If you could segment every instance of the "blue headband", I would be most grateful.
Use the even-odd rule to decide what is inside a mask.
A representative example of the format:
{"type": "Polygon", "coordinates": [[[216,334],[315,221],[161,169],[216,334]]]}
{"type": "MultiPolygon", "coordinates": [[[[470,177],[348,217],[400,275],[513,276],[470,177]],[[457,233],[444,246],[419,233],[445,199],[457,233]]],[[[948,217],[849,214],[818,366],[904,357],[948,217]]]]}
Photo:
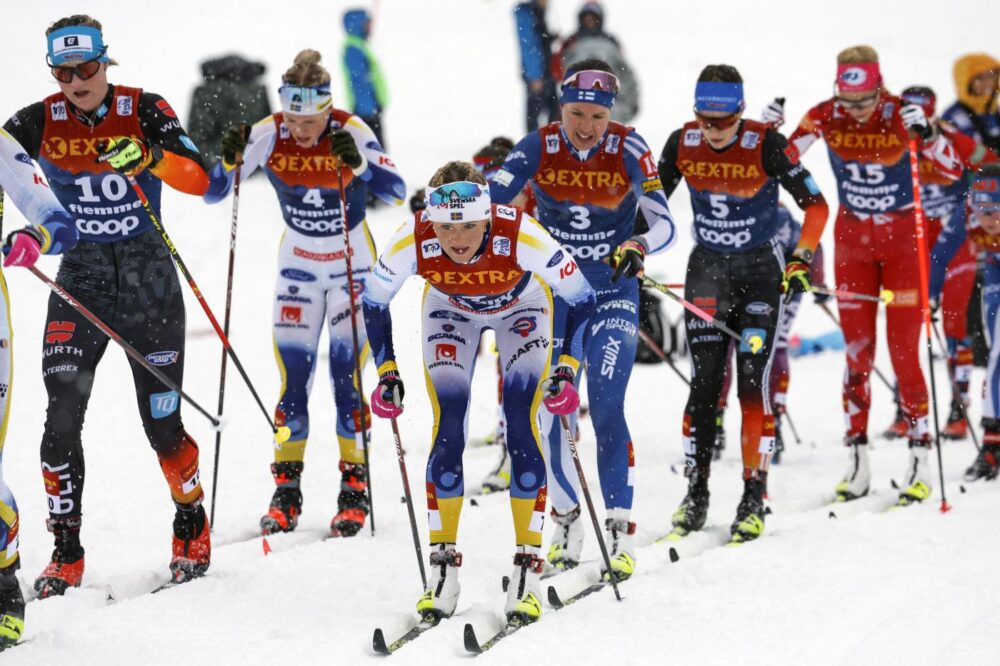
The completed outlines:
{"type": "Polygon", "coordinates": [[[700,81],[696,83],[695,98],[695,110],[702,112],[724,112],[732,114],[742,111],[744,107],[743,87],[742,83],[715,82],[704,82],[700,81]]]}
{"type": "Polygon", "coordinates": [[[1000,177],[992,176],[985,177],[977,176],[974,181],[971,192],[971,203],[974,207],[991,208],[1000,206],[1000,177]]]}
{"type": "Polygon", "coordinates": [[[107,48],[103,41],[101,32],[94,27],[77,25],[61,28],[48,35],[48,58],[50,66],[58,66],[68,63],[95,60],[108,63],[109,59],[106,53],[107,48]]]}
{"type": "Polygon", "coordinates": [[[608,91],[593,89],[585,89],[570,87],[562,87],[560,102],[562,104],[582,102],[596,104],[611,109],[615,103],[616,95],[608,91]]]}

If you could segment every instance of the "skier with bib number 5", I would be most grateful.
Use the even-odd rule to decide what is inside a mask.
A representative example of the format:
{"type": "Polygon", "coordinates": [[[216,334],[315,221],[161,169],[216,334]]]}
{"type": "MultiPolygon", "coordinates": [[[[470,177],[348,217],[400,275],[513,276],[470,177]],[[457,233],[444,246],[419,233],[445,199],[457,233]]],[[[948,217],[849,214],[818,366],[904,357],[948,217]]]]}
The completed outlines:
{"type": "MultiPolygon", "coordinates": [[[[366,203],[371,193],[394,205],[403,203],[405,184],[369,127],[357,115],[332,107],[329,72],[320,64],[321,53],[307,48],[298,54],[292,67],[285,72],[279,94],[283,110],[258,122],[252,127],[234,127],[227,131],[222,140],[222,161],[212,169],[207,202],[214,203],[224,198],[233,186],[238,155],[242,155],[241,180],[261,168],[274,188],[287,229],[280,243],[277,280],[273,303],[274,347],[282,382],[281,395],[275,411],[275,424],[291,428],[290,440],[275,444],[271,470],[276,486],[267,513],[259,520],[262,534],[295,530],[304,503],[301,487],[305,450],[310,431],[308,400],[317,361],[319,340],[325,323],[329,334],[330,374],[336,406],[336,434],[340,449],[341,486],[337,511],[330,524],[332,534],[351,537],[363,528],[368,513],[367,476],[359,424],[370,420],[358,414],[350,294],[346,276],[344,232],[337,169],[343,174],[344,190],[355,296],[365,293],[376,251],[366,220],[366,203]]],[[[362,349],[368,340],[359,320],[358,342],[362,349]]]]}
{"type": "MultiPolygon", "coordinates": [[[[908,143],[911,135],[916,135],[921,155],[931,161],[941,175],[953,180],[959,177],[963,168],[948,138],[938,131],[919,104],[907,103],[886,90],[875,49],[864,45],[847,48],[838,55],[834,96],[809,110],[789,140],[789,151],[798,157],[820,138],[825,139],[841,202],[835,225],[835,279],[839,289],[876,296],[885,288],[895,295],[886,308],[888,347],[899,385],[901,405],[909,423],[909,457],[899,500],[901,504],[922,501],[931,495],[928,455],[931,445],[928,427],[928,394],[919,359],[918,346],[922,314],[920,306],[915,212],[908,143]]],[[[848,350],[842,400],[848,425],[845,443],[849,451],[849,467],[835,488],[838,500],[847,501],[867,494],[871,485],[867,448],[870,401],[870,375],[876,347],[877,302],[837,299],[840,318],[848,350]]]]}
{"type": "MultiPolygon", "coordinates": [[[[830,209],[808,170],[785,154],[786,139],[768,124],[743,118],[744,102],[742,76],[731,65],[709,65],[702,70],[695,88],[695,118],[669,136],[659,160],[659,175],[668,196],[686,179],[692,203],[696,244],[689,259],[685,282],[685,298],[739,332],[743,341],[737,347],[737,387],[742,413],[742,451],[744,491],[731,527],[731,539],[736,542],[754,540],[764,532],[766,478],[775,444],[775,420],[770,393],[772,358],[785,303],[810,288],[809,270],[830,209]],[[788,263],[779,234],[784,224],[778,205],[779,185],[792,195],[806,217],[788,263]],[[756,336],[764,345],[755,352],[749,343],[756,336]]],[[[716,408],[722,394],[730,339],[686,310],[685,322],[692,358],[691,387],[682,427],[689,490],[672,518],[672,539],[704,527],[709,503],[708,480],[717,430],[716,408]]]]}
{"type": "MultiPolygon", "coordinates": [[[[197,147],[186,135],[174,111],[163,97],[137,88],[108,84],[107,69],[116,63],[108,57],[100,23],[87,15],[76,15],[54,22],[47,31],[48,65],[61,91],[17,112],[4,126],[39,164],[58,200],[75,219],[81,241],[64,255],[55,281],[144,355],[178,386],[182,385],[185,356],[185,313],[181,288],[168,245],[160,238],[129,178],[143,190],[155,215],[159,218],[162,184],[201,197],[209,185],[197,147]]],[[[41,598],[63,594],[67,588],[80,586],[84,571],[84,550],[80,539],[84,461],[81,432],[97,366],[107,347],[108,337],[53,292],[49,299],[41,368],[49,399],[41,447],[41,465],[49,511],[47,526],[56,541],[51,561],[34,584],[41,598]]],[[[130,359],[138,406],[147,439],[156,453],[175,505],[170,570],[174,583],[203,575],[210,565],[211,546],[208,519],[202,506],[198,448],[181,421],[179,396],[130,359]]]]}
{"type": "MultiPolygon", "coordinates": [[[[645,256],[667,250],[676,240],[676,231],[647,142],[632,128],[612,121],[610,117],[620,84],[607,63],[593,58],[572,64],[562,84],[562,119],[528,134],[516,145],[500,169],[489,179],[493,199],[505,203],[514,199],[529,181],[536,196],[539,221],[572,255],[597,293],[597,305],[586,360],[590,414],[596,434],[599,477],[607,514],[605,525],[614,575],[622,580],[635,571],[634,524],[631,518],[635,464],[633,444],[625,416],[625,394],[636,353],[639,319],[639,283],[645,256]],[[636,210],[641,210],[649,228],[645,233],[635,234],[636,210]]],[[[552,515],[557,528],[548,554],[549,564],[560,570],[578,565],[584,536],[576,471],[558,420],[546,429],[551,487],[552,515]]],[[[567,305],[557,298],[553,338],[554,354],[567,342],[560,325],[567,305]]]]}

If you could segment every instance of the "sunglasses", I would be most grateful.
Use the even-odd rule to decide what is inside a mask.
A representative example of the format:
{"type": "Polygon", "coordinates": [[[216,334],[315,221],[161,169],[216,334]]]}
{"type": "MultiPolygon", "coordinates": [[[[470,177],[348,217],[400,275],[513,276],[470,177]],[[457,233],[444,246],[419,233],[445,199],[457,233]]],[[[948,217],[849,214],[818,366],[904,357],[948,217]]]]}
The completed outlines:
{"type": "Polygon", "coordinates": [[[56,80],[63,83],[70,83],[75,75],[84,82],[97,74],[101,67],[103,54],[103,51],[97,58],[82,62],[76,65],[70,66],[51,66],[50,71],[56,80]]]}
{"type": "Polygon", "coordinates": [[[741,117],[741,112],[737,112],[723,117],[708,117],[701,114],[695,109],[695,118],[701,128],[706,129],[713,129],[724,130],[731,127],[740,121],[741,117]]]}
{"type": "Polygon", "coordinates": [[[563,87],[575,88],[587,90],[600,90],[616,94],[620,91],[620,83],[618,77],[611,73],[598,70],[583,70],[572,74],[569,78],[565,79],[562,84],[563,87]]]}
{"type": "Polygon", "coordinates": [[[854,100],[847,100],[839,96],[835,98],[837,104],[844,109],[864,109],[869,108],[875,105],[879,96],[879,92],[878,91],[868,96],[854,100]]]}

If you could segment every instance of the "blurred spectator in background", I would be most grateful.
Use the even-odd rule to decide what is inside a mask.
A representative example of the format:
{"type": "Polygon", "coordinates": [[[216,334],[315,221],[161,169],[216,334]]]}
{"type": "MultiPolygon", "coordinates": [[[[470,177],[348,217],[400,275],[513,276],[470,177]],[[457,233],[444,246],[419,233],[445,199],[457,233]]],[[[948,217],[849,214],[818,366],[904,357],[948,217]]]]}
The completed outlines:
{"type": "Polygon", "coordinates": [[[386,148],[381,119],[381,114],[388,102],[387,87],[377,60],[371,50],[367,42],[371,27],[371,17],[366,9],[350,9],[343,14],[343,23],[346,34],[343,53],[343,66],[347,96],[345,106],[364,121],[373,131],[382,147],[386,148]]]}
{"type": "Polygon", "coordinates": [[[265,86],[260,80],[267,69],[264,64],[247,60],[237,55],[229,55],[204,61],[201,66],[204,82],[194,89],[189,120],[186,125],[190,137],[198,147],[209,169],[221,159],[220,141],[225,131],[241,122],[253,122],[272,113],[265,86]]]}
{"type": "Polygon", "coordinates": [[[628,123],[637,115],[639,107],[639,92],[638,85],[634,72],[625,59],[620,44],[615,37],[604,31],[604,10],[599,2],[593,1],[584,3],[578,15],[578,30],[564,42],[560,54],[561,68],[564,72],[571,64],[587,59],[598,59],[608,63],[620,80],[620,90],[611,114],[612,120],[623,123],[628,123]]]}
{"type": "Polygon", "coordinates": [[[560,119],[560,108],[556,91],[556,85],[552,70],[553,53],[552,44],[554,39],[545,22],[545,15],[547,0],[531,0],[517,5],[514,12],[521,58],[521,69],[527,92],[526,121],[527,132],[531,132],[539,128],[539,117],[544,111],[546,124],[560,119]]]}
{"type": "Polygon", "coordinates": [[[979,141],[995,152],[1000,153],[1000,112],[998,112],[998,94],[1000,94],[1000,62],[988,54],[982,53],[974,53],[963,56],[955,62],[953,72],[958,100],[942,113],[942,118],[956,126],[959,130],[979,141]]]}

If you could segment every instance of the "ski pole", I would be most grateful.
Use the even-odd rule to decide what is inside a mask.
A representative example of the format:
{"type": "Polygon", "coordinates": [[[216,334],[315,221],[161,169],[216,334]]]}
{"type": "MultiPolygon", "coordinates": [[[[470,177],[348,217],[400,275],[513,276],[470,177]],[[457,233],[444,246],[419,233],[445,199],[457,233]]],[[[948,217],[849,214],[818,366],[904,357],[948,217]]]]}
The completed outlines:
{"type": "Polygon", "coordinates": [[[683,374],[670,359],[669,357],[652,338],[639,327],[638,332],[639,336],[646,346],[652,350],[654,354],[670,367],[684,383],[690,386],[690,380],[686,377],[683,374]]]}
{"type": "MultiPolygon", "coordinates": [[[[958,403],[961,407],[962,415],[970,432],[974,445],[979,452],[980,446],[975,430],[974,426],[970,418],[964,401],[961,396],[961,392],[956,379],[952,377],[951,379],[953,394],[959,397],[958,403]]],[[[948,350],[943,338],[936,324],[932,324],[932,329],[936,338],[942,353],[947,363],[948,350]]]]}
{"type": "Polygon", "coordinates": [[[831,289],[823,286],[815,285],[810,287],[810,291],[821,294],[845,299],[866,301],[873,302],[883,302],[887,304],[892,303],[894,299],[894,294],[891,290],[885,289],[881,290],[877,296],[844,290],[838,289],[831,289]]]}
{"type": "Polygon", "coordinates": [[[929,405],[933,415],[935,431],[935,446],[937,450],[942,497],[940,509],[942,513],[949,511],[951,507],[947,504],[943,467],[943,457],[941,449],[941,434],[937,409],[936,382],[933,369],[932,328],[929,304],[928,281],[928,268],[929,258],[926,237],[924,216],[921,199],[917,145],[916,139],[910,138],[909,143],[909,152],[914,203],[914,210],[920,284],[919,289],[922,312],[926,331],[926,345],[931,392],[929,405]]]}
{"type": "Polygon", "coordinates": [[[347,284],[350,303],[353,346],[357,399],[358,419],[355,426],[361,430],[364,462],[368,481],[366,489],[368,496],[370,527],[371,535],[375,534],[374,512],[369,450],[368,425],[365,415],[365,406],[363,396],[362,370],[360,353],[361,349],[358,331],[356,293],[355,294],[352,265],[352,250],[350,245],[346,198],[342,169],[343,165],[338,161],[336,168],[337,174],[340,208],[344,242],[344,250],[347,284]]]}
{"type": "Polygon", "coordinates": [[[428,588],[424,564],[412,498],[405,460],[405,455],[396,418],[391,418],[391,424],[396,448],[397,456],[412,535],[421,578],[424,589],[428,588]]]}
{"type": "Polygon", "coordinates": [[[213,416],[188,395],[181,387],[167,376],[158,368],[149,363],[144,356],[127,342],[123,338],[59,285],[34,266],[30,266],[26,269],[36,276],[71,307],[82,315],[109,338],[121,346],[128,356],[141,366],[172,391],[176,393],[210,421],[215,428],[219,429],[223,427],[221,416],[213,416]]]}
{"type": "Polygon", "coordinates": [[[264,405],[231,344],[226,334],[222,329],[174,244],[152,208],[144,192],[133,176],[127,176],[128,180],[139,199],[152,224],[163,240],[177,266],[180,270],[216,332],[252,394],[272,431],[278,444],[287,441],[291,433],[290,429],[286,426],[277,427],[264,405]]]}
{"type": "Polygon", "coordinates": [[[758,335],[752,335],[746,340],[720,320],[716,319],[703,310],[672,291],[665,285],[643,275],[640,279],[643,285],[657,290],[664,294],[704,321],[711,324],[736,341],[742,344],[747,344],[753,354],[758,353],[763,346],[763,339],[758,335]]]}
{"type": "MultiPolygon", "coordinates": [[[[228,338],[230,331],[231,311],[238,216],[239,198],[241,179],[241,172],[243,163],[242,154],[238,153],[236,157],[236,166],[233,189],[233,198],[227,278],[227,286],[223,328],[224,333],[228,338]]],[[[215,441],[215,452],[212,481],[212,495],[210,503],[210,525],[214,525],[214,518],[216,503],[216,493],[221,445],[221,431],[217,431],[215,441]]],[[[221,358],[218,404],[217,412],[221,415],[223,411],[225,394],[228,356],[224,348],[221,358]]]]}
{"type": "MultiPolygon", "coordinates": [[[[873,363],[872,367],[872,371],[881,381],[885,385],[887,389],[895,395],[896,390],[885,374],[880,371],[873,363]]],[[[840,322],[830,309],[826,302],[816,303],[839,329],[841,326],[840,322]]]]}
{"type": "Polygon", "coordinates": [[[561,415],[560,420],[564,436],[571,453],[578,475],[581,486],[592,521],[609,579],[614,590],[617,600],[621,601],[622,597],[618,588],[616,577],[612,569],[607,548],[592,499],[575,443],[570,427],[569,421],[566,415],[561,415]]]}
{"type": "Polygon", "coordinates": [[[801,445],[802,441],[800,437],[792,419],[789,413],[786,408],[783,414],[785,420],[788,424],[792,432],[795,439],[797,445],[801,445]]]}

